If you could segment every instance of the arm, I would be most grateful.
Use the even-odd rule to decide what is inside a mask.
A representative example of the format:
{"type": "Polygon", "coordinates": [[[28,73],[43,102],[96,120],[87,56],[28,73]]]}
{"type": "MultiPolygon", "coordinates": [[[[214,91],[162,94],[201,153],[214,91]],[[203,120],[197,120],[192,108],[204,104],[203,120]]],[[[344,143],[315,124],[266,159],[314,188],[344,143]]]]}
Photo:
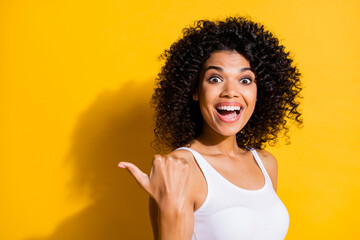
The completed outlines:
{"type": "MultiPolygon", "coordinates": [[[[150,217],[153,233],[154,240],[159,240],[159,220],[160,222],[164,223],[165,219],[160,219],[159,213],[159,209],[156,202],[153,198],[149,197],[149,211],[150,217]]],[[[185,219],[185,228],[186,235],[184,239],[191,239],[193,233],[194,225],[193,208],[188,208],[186,216],[187,216],[187,219],[185,219]]],[[[163,224],[162,229],[164,229],[168,228],[168,226],[164,226],[164,224],[163,224]]],[[[167,233],[162,233],[165,234],[167,233]]]]}
{"type": "Polygon", "coordinates": [[[149,197],[149,212],[153,234],[154,240],[158,240],[159,239],[158,226],[158,212],[159,210],[155,200],[151,197],[149,197]]]}
{"type": "Polygon", "coordinates": [[[271,179],[274,190],[277,191],[277,186],[278,170],[278,166],[276,158],[269,152],[265,150],[258,150],[258,152],[263,163],[271,179]]]}

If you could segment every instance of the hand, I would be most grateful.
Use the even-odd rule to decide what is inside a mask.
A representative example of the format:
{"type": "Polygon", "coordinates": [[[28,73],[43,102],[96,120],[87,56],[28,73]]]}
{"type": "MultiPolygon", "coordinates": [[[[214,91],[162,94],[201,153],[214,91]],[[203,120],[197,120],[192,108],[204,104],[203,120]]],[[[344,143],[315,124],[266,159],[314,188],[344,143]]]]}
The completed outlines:
{"type": "Polygon", "coordinates": [[[143,189],[148,192],[151,197],[155,199],[161,211],[163,210],[170,211],[174,210],[177,212],[183,210],[188,198],[189,186],[188,187],[189,173],[189,164],[182,158],[177,158],[169,155],[163,156],[156,154],[153,159],[152,168],[150,174],[148,175],[142,172],[138,167],[131,163],[127,162],[120,162],[118,166],[122,168],[126,168],[132,175],[143,189]]]}

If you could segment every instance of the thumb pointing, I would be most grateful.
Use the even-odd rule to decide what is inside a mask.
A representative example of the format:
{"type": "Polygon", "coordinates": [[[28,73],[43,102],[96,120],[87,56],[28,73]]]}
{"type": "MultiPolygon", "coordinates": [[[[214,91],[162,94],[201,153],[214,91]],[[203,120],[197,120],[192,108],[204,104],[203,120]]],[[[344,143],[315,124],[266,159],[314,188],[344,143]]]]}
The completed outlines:
{"type": "Polygon", "coordinates": [[[120,162],[118,165],[119,167],[127,169],[130,173],[135,179],[142,188],[149,193],[149,176],[140,170],[138,167],[131,163],[127,162],[120,162]]]}

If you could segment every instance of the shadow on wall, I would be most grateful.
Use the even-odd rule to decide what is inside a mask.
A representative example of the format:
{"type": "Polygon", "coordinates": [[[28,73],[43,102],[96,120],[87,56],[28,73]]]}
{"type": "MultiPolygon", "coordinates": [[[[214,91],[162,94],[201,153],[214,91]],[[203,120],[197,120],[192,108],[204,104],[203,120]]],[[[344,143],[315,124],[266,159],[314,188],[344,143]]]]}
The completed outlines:
{"type": "Polygon", "coordinates": [[[153,87],[153,80],[140,85],[127,82],[118,92],[107,92],[100,95],[97,99],[82,115],[74,132],[69,157],[70,164],[74,171],[72,181],[69,185],[72,193],[71,197],[82,195],[90,196],[92,203],[86,208],[61,222],[51,236],[40,238],[30,238],[26,240],[84,240],[151,239],[152,235],[147,206],[148,202],[147,193],[140,188],[136,182],[126,170],[117,167],[118,161],[129,161],[134,163],[145,172],[149,173],[152,158],[155,153],[150,147],[150,143],[153,138],[152,125],[152,112],[149,102],[153,87]]]}

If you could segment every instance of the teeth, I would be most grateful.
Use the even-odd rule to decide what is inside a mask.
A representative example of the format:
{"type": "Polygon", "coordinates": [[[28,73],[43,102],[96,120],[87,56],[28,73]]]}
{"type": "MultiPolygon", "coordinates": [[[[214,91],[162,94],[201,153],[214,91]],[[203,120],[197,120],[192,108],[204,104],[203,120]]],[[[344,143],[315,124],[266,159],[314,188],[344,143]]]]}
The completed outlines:
{"type": "Polygon", "coordinates": [[[242,108],[239,106],[218,106],[217,109],[222,110],[232,111],[236,110],[240,110],[242,108]]]}

